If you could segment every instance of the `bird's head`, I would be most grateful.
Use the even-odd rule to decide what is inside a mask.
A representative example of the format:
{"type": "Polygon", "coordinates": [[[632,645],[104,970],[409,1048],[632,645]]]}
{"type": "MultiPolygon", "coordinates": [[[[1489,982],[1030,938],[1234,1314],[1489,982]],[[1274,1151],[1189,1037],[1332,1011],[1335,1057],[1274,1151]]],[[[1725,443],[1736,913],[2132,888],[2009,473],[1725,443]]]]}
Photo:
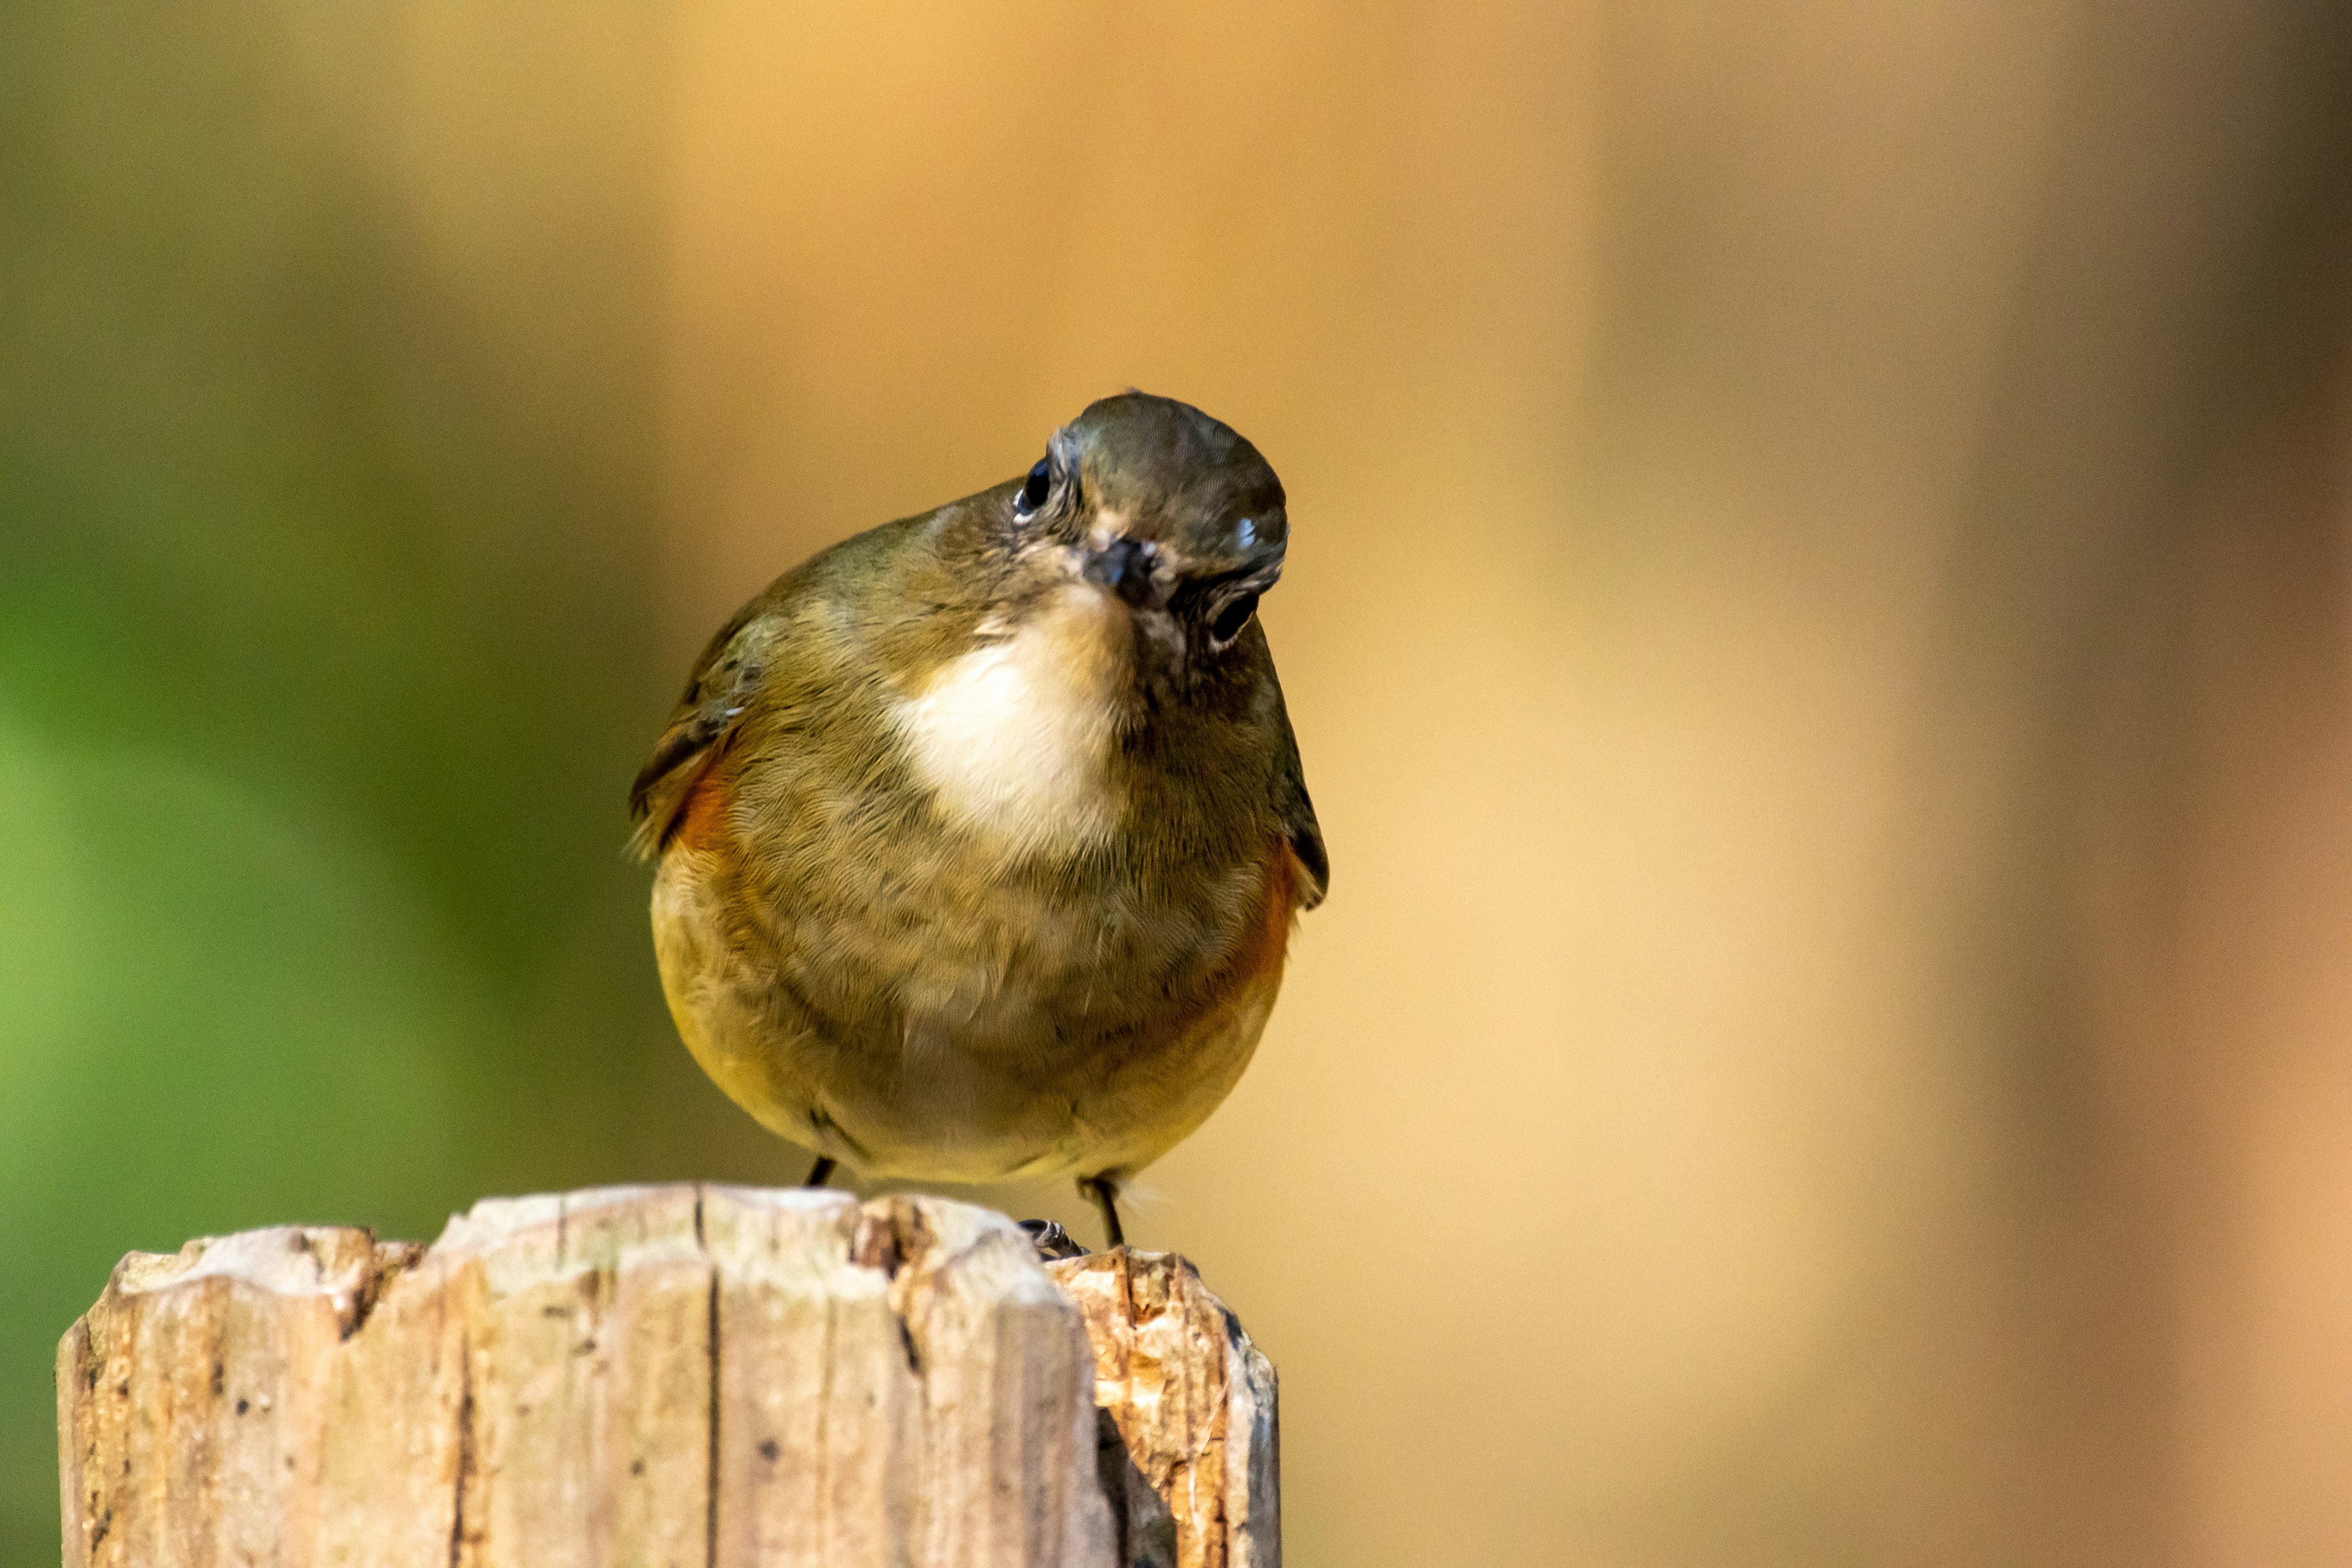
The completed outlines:
{"type": "Polygon", "coordinates": [[[1280,577],[1288,538],[1284,490],[1276,476],[1248,441],[1217,420],[1180,401],[1131,392],[1097,402],[1050,437],[1045,452],[1024,478],[1003,492],[1003,522],[1015,552],[1034,571],[1091,585],[1131,612],[1142,638],[1172,662],[1197,667],[1218,659],[1242,638],[1261,597],[1280,577]]]}

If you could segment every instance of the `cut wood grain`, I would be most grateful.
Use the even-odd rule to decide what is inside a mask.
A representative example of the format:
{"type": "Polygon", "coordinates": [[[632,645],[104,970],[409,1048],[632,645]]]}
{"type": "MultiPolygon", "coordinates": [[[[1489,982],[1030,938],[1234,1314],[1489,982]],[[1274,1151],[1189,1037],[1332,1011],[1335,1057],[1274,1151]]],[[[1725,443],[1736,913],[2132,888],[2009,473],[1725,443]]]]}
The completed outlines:
{"type": "Polygon", "coordinates": [[[58,1349],[65,1563],[166,1568],[217,1563],[366,1568],[562,1568],[626,1564],[1055,1565],[1271,1565],[1278,1563],[1272,1369],[1181,1258],[1119,1250],[1043,1267],[1020,1230],[991,1211],[931,1198],[681,1185],[484,1201],[425,1249],[351,1229],[286,1227],[191,1243],[175,1255],[131,1254],[58,1349]]]}

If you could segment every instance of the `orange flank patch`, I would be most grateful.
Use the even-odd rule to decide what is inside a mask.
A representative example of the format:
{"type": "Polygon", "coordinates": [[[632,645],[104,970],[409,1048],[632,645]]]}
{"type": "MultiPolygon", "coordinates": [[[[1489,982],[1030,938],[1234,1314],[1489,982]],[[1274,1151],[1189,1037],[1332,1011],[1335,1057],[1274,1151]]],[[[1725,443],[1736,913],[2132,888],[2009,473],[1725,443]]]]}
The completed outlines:
{"type": "Polygon", "coordinates": [[[726,809],[730,793],[727,780],[719,767],[708,768],[691,786],[680,808],[670,844],[690,851],[705,852],[721,848],[731,837],[726,809]]]}
{"type": "Polygon", "coordinates": [[[1303,873],[1287,842],[1278,840],[1268,860],[1263,903],[1255,930],[1237,948],[1227,972],[1227,984],[1221,988],[1229,995],[1246,991],[1254,982],[1270,975],[1278,976],[1286,952],[1287,940],[1295,923],[1303,873]]]}
{"type": "Polygon", "coordinates": [[[1141,1113],[1119,1140],[1110,1170],[1140,1168],[1199,1125],[1224,1098],[1254,1053],[1262,1026],[1278,990],[1304,875],[1286,841],[1271,847],[1256,911],[1223,965],[1181,1012],[1154,1020],[1134,1045],[1130,1066],[1107,1087],[1111,1098],[1141,1113]]]}

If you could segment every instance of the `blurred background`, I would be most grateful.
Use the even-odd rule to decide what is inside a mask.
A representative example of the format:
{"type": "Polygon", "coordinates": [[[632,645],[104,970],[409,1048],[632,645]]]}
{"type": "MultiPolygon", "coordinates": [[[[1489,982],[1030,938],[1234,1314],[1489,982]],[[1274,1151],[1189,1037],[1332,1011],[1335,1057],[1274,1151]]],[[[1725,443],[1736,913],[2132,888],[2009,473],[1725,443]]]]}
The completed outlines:
{"type": "MultiPolygon", "coordinates": [[[[480,1194],[686,1177],[789,1183],[805,1163],[722,1100],[679,1048],[660,1003],[622,798],[703,639],[741,599],[821,543],[1022,472],[1055,423],[1128,384],[1193,400],[1251,437],[1287,482],[1297,544],[1266,616],[1336,867],[1255,1068],[1220,1115],[1148,1175],[1132,1228],[1194,1258],[1281,1367],[1288,1544],[1301,1564],[2323,1564],[2352,1559],[2352,12],[2318,5],[1324,4],[705,5],[204,2],[160,8],[20,4],[0,13],[0,1560],[41,1563],[56,1549],[51,1348],[122,1252],[276,1221],[355,1222],[420,1238],[480,1194]]],[[[1060,1190],[1000,1189],[985,1201],[1091,1225],[1060,1190]]]]}

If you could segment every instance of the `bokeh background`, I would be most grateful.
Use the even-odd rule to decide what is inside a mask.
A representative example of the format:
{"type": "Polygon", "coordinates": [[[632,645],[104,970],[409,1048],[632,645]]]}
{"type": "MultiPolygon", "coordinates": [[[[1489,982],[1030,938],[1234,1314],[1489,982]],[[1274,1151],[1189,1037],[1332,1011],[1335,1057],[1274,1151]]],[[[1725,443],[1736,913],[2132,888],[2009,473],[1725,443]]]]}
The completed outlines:
{"type": "MultiPolygon", "coordinates": [[[[356,1222],[421,1238],[479,1194],[668,1177],[789,1182],[803,1167],[699,1079],[660,1006],[621,801],[696,649],[733,605],[818,544],[1021,472],[1055,424],[1130,383],[1199,402],[1257,442],[1293,496],[1292,569],[1265,612],[1337,868],[1255,1067],[1224,1110],[1150,1175],[1135,1229],[1194,1257],[1281,1366],[1292,1560],[1307,1564],[2321,1564],[2352,1557],[2352,11],[2310,3],[1832,5],[1815,3],[713,5],[199,2],[163,7],[18,4],[0,13],[0,1559],[53,1560],[52,1346],[122,1252],[280,1220],[356,1222]]],[[[989,1202],[1082,1220],[1060,1191],[997,1190],[989,1202]]]]}

